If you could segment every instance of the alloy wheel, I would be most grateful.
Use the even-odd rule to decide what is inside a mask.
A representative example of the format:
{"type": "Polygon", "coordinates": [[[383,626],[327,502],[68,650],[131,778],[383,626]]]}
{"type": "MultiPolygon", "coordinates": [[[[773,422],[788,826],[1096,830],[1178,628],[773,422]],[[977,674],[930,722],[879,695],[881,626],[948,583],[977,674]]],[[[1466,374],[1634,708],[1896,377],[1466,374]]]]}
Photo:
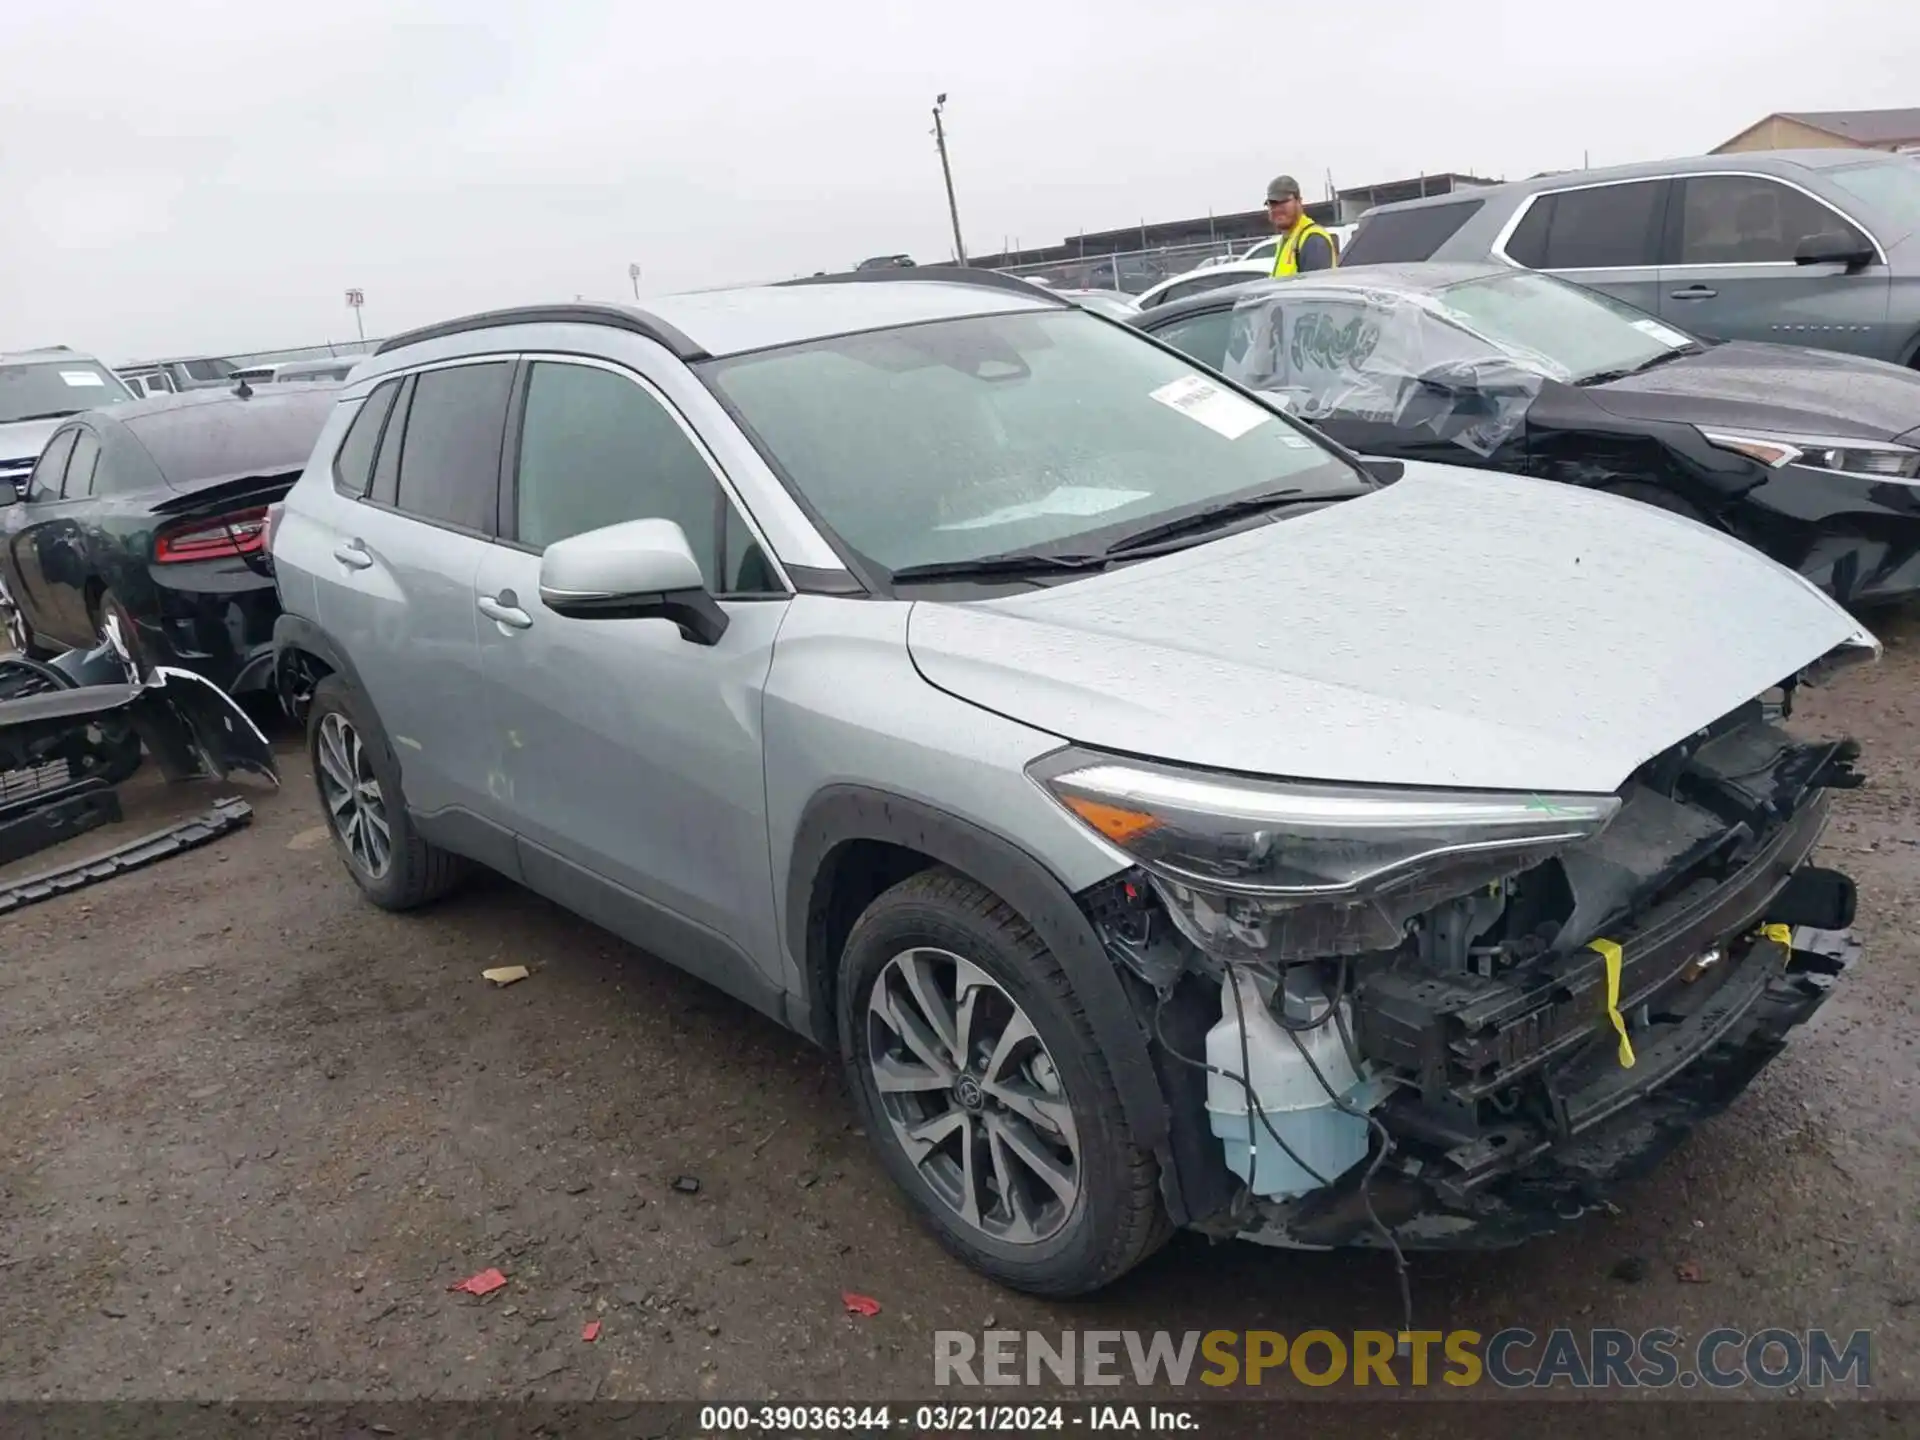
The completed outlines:
{"type": "Polygon", "coordinates": [[[5,585],[4,580],[0,580],[0,618],[4,619],[6,638],[12,651],[24,657],[28,654],[32,644],[32,635],[24,616],[5,585]]]}
{"type": "Polygon", "coordinates": [[[1022,1007],[983,970],[950,951],[917,946],[890,959],[869,995],[866,1057],[881,1109],[904,1152],[934,1195],[963,1222],[1003,1244],[1037,1244],[1056,1234],[1073,1214],[1081,1185],[1081,1154],[1075,1121],[1054,1059],[1022,1007]]]}
{"type": "Polygon", "coordinates": [[[333,827],[355,865],[371,880],[383,878],[392,861],[392,838],[382,790],[371,766],[371,759],[353,724],[338,711],[322,716],[317,742],[318,782],[333,827]]]}

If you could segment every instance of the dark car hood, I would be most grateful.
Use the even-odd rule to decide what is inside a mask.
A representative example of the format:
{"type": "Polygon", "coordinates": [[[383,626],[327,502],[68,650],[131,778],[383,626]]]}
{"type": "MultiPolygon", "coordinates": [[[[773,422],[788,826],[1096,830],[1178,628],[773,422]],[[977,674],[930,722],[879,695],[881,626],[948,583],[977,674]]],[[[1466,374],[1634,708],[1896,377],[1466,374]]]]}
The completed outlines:
{"type": "Polygon", "coordinates": [[[1889,440],[1920,426],[1920,372],[1857,356],[1786,345],[1730,341],[1666,363],[1644,373],[1583,389],[1600,408],[1623,418],[1718,426],[1735,426],[1861,439],[1889,440]]]}

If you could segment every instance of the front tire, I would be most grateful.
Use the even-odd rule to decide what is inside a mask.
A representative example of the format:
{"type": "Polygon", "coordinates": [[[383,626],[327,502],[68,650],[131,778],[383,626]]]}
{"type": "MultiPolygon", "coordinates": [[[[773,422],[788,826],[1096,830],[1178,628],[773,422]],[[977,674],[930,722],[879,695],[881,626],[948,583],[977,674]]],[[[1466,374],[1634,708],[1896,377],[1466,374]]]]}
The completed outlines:
{"type": "Polygon", "coordinates": [[[1030,926],[994,894],[954,871],[937,868],[916,874],[879,896],[855,923],[840,961],[839,1034],[848,1083],[883,1164],[922,1219],[952,1253],[1004,1285],[1042,1295],[1071,1296],[1101,1289],[1152,1254],[1171,1232],[1158,1191],[1158,1165],[1129,1137],[1107,1060],[1067,976],[1030,926]]]}
{"type": "Polygon", "coordinates": [[[339,675],[328,675],[315,686],[308,715],[308,752],[316,785],[335,848],[355,883],[377,905],[396,912],[415,908],[449,893],[464,875],[464,861],[420,838],[407,812],[397,767],[392,761],[383,736],[364,701],[339,675]]]}

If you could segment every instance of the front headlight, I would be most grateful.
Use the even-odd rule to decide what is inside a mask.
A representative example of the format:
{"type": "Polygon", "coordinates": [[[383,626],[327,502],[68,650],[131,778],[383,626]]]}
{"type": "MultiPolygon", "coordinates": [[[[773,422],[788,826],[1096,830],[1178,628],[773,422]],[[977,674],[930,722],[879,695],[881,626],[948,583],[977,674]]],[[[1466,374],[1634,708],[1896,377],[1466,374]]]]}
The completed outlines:
{"type": "Polygon", "coordinates": [[[1713,446],[1747,455],[1774,469],[1794,464],[1860,478],[1905,481],[1920,479],[1920,450],[1900,443],[1779,434],[1753,431],[1735,432],[1703,430],[1699,433],[1713,446]]]}
{"type": "Polygon", "coordinates": [[[1225,958],[1305,958],[1396,946],[1410,917],[1434,904],[1523,871],[1601,830],[1621,806],[1617,796],[1395,789],[1251,779],[1069,749],[1036,761],[1029,772],[1070,813],[1135,860],[1146,871],[1189,940],[1225,958]]]}

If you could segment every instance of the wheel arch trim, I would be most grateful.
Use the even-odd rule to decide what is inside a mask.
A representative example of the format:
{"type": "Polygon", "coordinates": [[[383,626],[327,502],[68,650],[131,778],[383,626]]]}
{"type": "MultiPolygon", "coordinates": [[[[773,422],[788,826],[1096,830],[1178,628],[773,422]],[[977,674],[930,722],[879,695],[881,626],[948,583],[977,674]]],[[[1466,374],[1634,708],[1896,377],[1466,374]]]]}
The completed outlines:
{"type": "MultiPolygon", "coordinates": [[[[1073,895],[1043,861],[1001,835],[921,801],[861,785],[833,785],[820,790],[802,811],[791,852],[781,924],[804,988],[793,1015],[802,1030],[831,1048],[836,1040],[834,992],[838,956],[826,956],[815,923],[824,911],[827,859],[845,842],[876,841],[915,851],[966,876],[992,891],[1031,925],[1070,978],[1108,1065],[1132,1140],[1161,1159],[1164,1188],[1175,1174],[1168,1149],[1170,1111],[1149,1054],[1146,1033],[1120,974],[1073,895]]],[[[1167,1195],[1178,1219],[1177,1195],[1167,1195]]]]}

